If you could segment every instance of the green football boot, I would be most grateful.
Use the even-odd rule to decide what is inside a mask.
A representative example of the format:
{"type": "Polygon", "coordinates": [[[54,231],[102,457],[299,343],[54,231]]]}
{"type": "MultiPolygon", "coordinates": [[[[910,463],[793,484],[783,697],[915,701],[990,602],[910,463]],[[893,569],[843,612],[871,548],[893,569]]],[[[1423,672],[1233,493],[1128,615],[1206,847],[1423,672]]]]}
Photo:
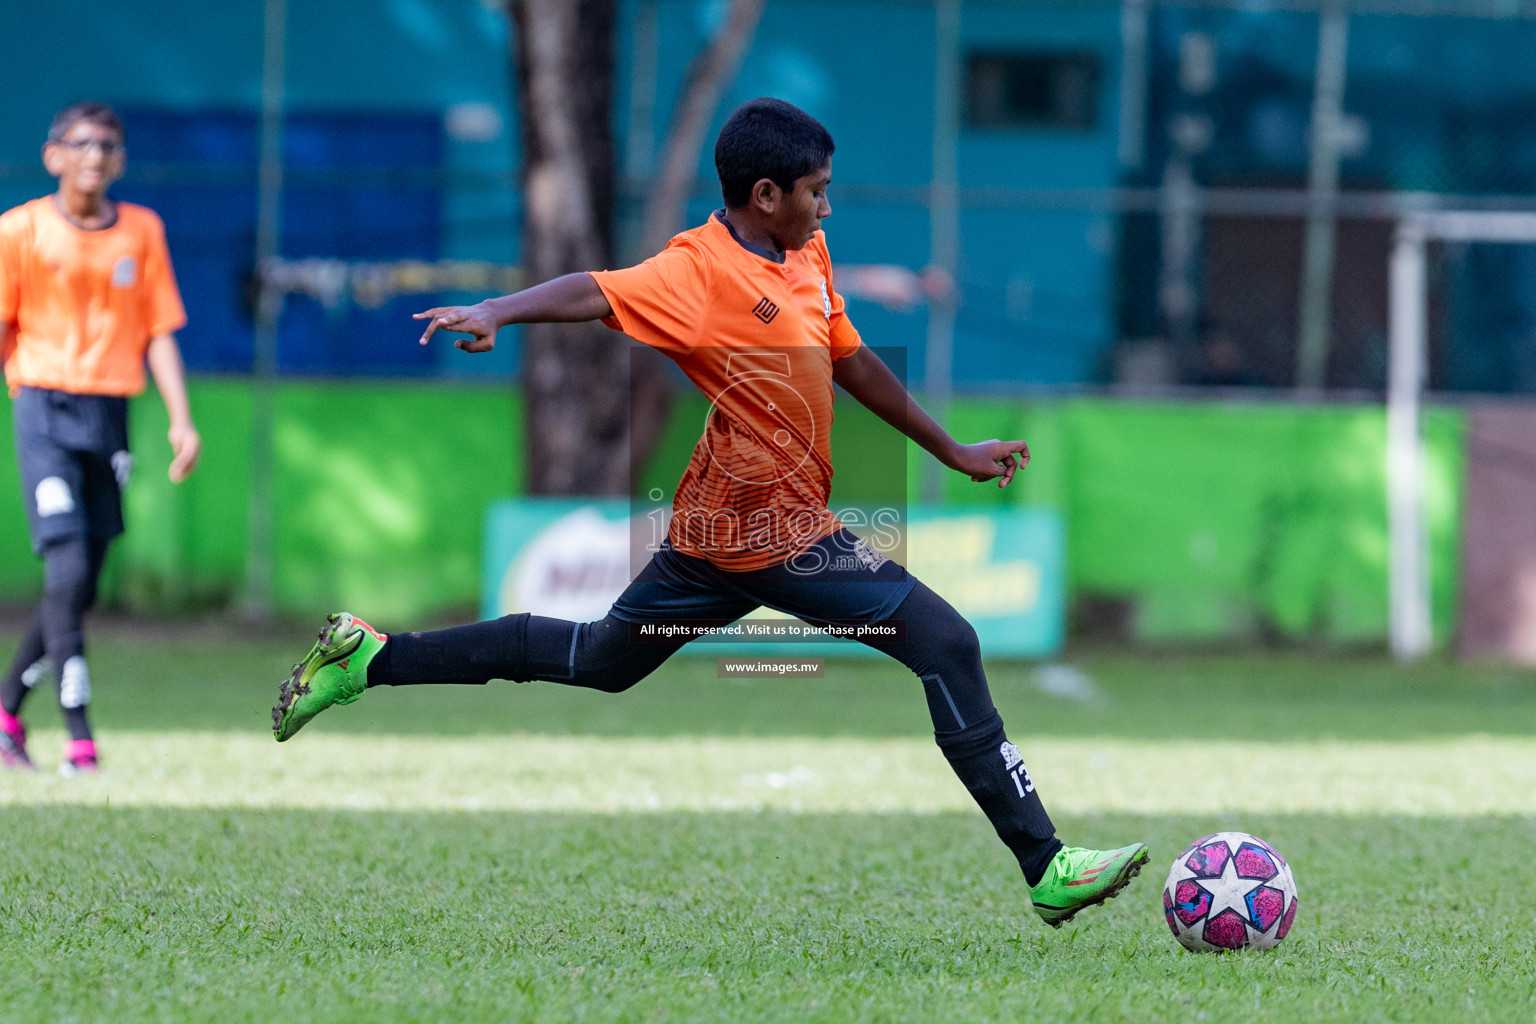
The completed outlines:
{"type": "Polygon", "coordinates": [[[273,729],[278,742],[286,741],[320,712],[331,706],[355,702],[365,691],[368,665],[388,638],[366,623],[345,612],[330,614],[319,632],[317,642],[281,685],[278,705],[272,709],[273,729]]]}
{"type": "Polygon", "coordinates": [[[1046,923],[1056,928],[1070,920],[1080,911],[1115,897],[1148,862],[1148,852],[1145,844],[1138,843],[1120,849],[1105,851],[1065,846],[1057,852],[1039,883],[1029,888],[1035,910],[1046,923]]]}

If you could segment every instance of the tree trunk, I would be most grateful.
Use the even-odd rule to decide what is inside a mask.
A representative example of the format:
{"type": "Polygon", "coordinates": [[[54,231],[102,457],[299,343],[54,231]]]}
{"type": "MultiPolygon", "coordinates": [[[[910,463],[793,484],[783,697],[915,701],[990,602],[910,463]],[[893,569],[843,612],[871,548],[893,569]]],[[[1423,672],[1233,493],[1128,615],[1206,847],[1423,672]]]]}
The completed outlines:
{"type": "MultiPolygon", "coordinates": [[[[522,144],[523,263],[530,286],[568,273],[609,267],[612,259],[612,207],[615,180],[611,125],[615,0],[507,0],[515,25],[515,61],[522,144]]],[[[630,494],[632,475],[648,457],[666,422],[670,389],[665,358],[641,349],[598,323],[525,325],[522,329],[529,494],[630,494]]],[[[646,256],[659,250],[680,226],[706,129],[725,85],[733,77],[760,17],[765,0],[734,0],[721,28],[692,63],[663,147],[662,170],[645,210],[643,233],[646,256]]]]}
{"type": "MultiPolygon", "coordinates": [[[[610,263],[614,165],[610,130],[614,0],[515,0],[510,5],[514,23],[522,146],[523,264],[530,286],[568,273],[607,268],[610,263]]],[[[630,481],[630,385],[628,341],[598,323],[525,325],[521,332],[527,444],[527,490],[535,495],[627,494],[630,481]]]]}

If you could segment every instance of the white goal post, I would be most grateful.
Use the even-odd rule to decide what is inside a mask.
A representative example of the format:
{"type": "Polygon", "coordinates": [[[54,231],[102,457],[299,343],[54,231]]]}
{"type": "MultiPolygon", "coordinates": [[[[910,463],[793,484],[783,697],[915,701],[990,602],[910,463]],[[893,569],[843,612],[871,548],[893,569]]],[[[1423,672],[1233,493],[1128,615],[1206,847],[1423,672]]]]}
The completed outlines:
{"type": "Polygon", "coordinates": [[[1425,471],[1420,422],[1427,363],[1427,293],[1426,250],[1430,241],[1536,243],[1536,213],[1464,212],[1437,211],[1408,214],[1398,221],[1390,266],[1389,325],[1390,354],[1387,397],[1386,475],[1389,534],[1389,613],[1391,653],[1399,660],[1413,660],[1429,652],[1432,640],[1428,529],[1423,506],[1425,471]]]}

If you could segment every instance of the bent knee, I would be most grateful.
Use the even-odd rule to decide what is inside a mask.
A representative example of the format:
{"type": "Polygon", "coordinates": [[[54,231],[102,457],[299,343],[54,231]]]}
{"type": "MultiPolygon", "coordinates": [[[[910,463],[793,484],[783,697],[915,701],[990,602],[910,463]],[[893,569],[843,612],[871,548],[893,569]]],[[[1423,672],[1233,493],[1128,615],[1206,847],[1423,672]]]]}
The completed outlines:
{"type": "Polygon", "coordinates": [[[575,644],[571,682],[576,685],[609,693],[621,693],[633,687],[651,673],[665,656],[657,657],[653,645],[637,645],[631,641],[627,624],[610,616],[597,622],[579,624],[575,644]]]}
{"type": "Polygon", "coordinates": [[[934,655],[939,662],[952,666],[968,666],[979,663],[981,655],[979,639],[974,627],[967,621],[957,615],[953,621],[944,624],[934,644],[934,655]]]}

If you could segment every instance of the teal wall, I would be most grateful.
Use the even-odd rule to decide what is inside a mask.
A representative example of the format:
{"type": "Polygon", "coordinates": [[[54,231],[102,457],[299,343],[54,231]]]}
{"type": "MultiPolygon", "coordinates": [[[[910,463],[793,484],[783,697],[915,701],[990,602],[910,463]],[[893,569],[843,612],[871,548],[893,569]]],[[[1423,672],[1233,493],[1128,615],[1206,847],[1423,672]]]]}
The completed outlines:
{"type": "MultiPolygon", "coordinates": [[[[738,102],[767,93],[798,103],[823,119],[838,140],[829,235],[838,262],[879,262],[921,268],[930,261],[925,189],[932,175],[934,6],[898,0],[770,0],[739,75],[723,96],[706,139],[738,102]]],[[[443,113],[456,103],[486,104],[500,115],[503,130],[494,140],[445,142],[442,257],[512,261],[518,259],[517,130],[506,15],[484,0],[314,0],[288,4],[286,99],[291,109],[316,113],[443,113]]],[[[14,46],[0,66],[0,210],[49,189],[37,152],[53,112],[80,98],[98,98],[134,110],[256,110],[259,104],[263,5],[259,0],[172,0],[104,6],[85,0],[0,4],[0,38],[68,40],[68,52],[81,55],[60,75],[57,50],[14,46]]],[[[1075,382],[1093,378],[1114,338],[1113,218],[1084,210],[1029,210],[978,200],[963,209],[954,375],[964,384],[1075,382]]],[[[1102,61],[1097,124],[1092,131],[966,129],[959,142],[963,186],[1104,188],[1114,184],[1119,10],[1115,3],[968,0],[962,5],[961,36],[965,48],[1093,51],[1102,61]]],[[[689,62],[726,8],[717,0],[620,0],[613,131],[622,175],[634,183],[619,196],[620,239],[632,239],[641,200],[689,62]],[[639,51],[634,28],[644,5],[655,12],[657,45],[651,57],[639,51]],[[650,118],[633,117],[636,84],[656,93],[650,118]]],[[[853,300],[849,312],[866,336],[909,348],[915,381],[923,368],[927,317],[853,300]]],[[[516,330],[489,357],[470,357],[447,346],[437,348],[437,372],[504,376],[517,370],[516,330]]],[[[228,167],[135,165],[130,137],[128,190],[149,181],[228,179],[228,167]]],[[[716,189],[707,184],[688,210],[694,224],[720,203],[716,189]]],[[[701,181],[713,181],[712,145],[704,146],[697,166],[701,181]]],[[[646,256],[621,243],[620,263],[646,256]]],[[[358,228],[388,236],[388,223],[358,228]]],[[[254,167],[240,185],[254,191],[254,167]]]]}
{"type": "MultiPolygon", "coordinates": [[[[1102,380],[1115,337],[1158,334],[1156,236],[1138,250],[1113,217],[1089,209],[1027,208],[984,194],[987,189],[1104,189],[1120,182],[1116,151],[1120,5],[1112,0],[963,0],[960,29],[963,48],[1088,51],[1102,61],[1097,125],[1090,131],[965,129],[958,148],[964,197],[954,373],[963,386],[1048,384],[1102,380]],[[1117,250],[1126,269],[1117,290],[1117,250]]],[[[770,0],[739,75],[724,94],[711,133],[735,103],[766,92],[802,104],[824,120],[838,138],[829,238],[837,260],[923,266],[929,261],[925,188],[932,176],[934,4],[914,0],[770,0]]],[[[502,122],[494,139],[444,142],[441,256],[511,261],[518,259],[517,118],[512,96],[508,22],[499,4],[479,0],[313,0],[288,4],[286,100],[303,112],[442,115],[457,103],[485,104],[502,122]]],[[[1511,195],[1529,194],[1536,180],[1534,20],[1355,14],[1351,19],[1346,109],[1368,122],[1371,143],[1344,163],[1345,180],[1356,185],[1511,195]]],[[[86,0],[40,0],[0,4],[0,39],[52,43],[8,47],[0,71],[0,209],[49,189],[37,156],[48,118],[65,103],[93,96],[136,110],[255,112],[260,101],[262,0],[169,0],[115,4],[86,0]]],[[[1208,99],[1218,136],[1195,168],[1203,181],[1302,184],[1317,16],[1300,10],[1192,5],[1157,7],[1152,18],[1147,153],[1135,184],[1155,184],[1164,166],[1179,41],[1189,29],[1211,32],[1217,43],[1218,90],[1208,99]]],[[[691,58],[727,7],[721,0],[619,0],[614,134],[625,185],[619,198],[621,235],[632,238],[638,205],[691,58]],[[655,12],[655,48],[649,53],[637,27],[646,11],[655,12]],[[635,98],[654,90],[648,118],[635,98]]],[[[1447,357],[1436,361],[1437,387],[1458,391],[1536,390],[1536,276],[1529,247],[1472,247],[1471,254],[1451,254],[1447,357]]],[[[926,317],[852,300],[850,315],[868,338],[908,348],[915,384],[925,363],[926,317]]],[[[430,371],[507,377],[517,369],[515,330],[495,353],[478,359],[440,345],[430,371]]],[[[209,178],[208,165],[146,167],[135,163],[131,138],[129,171],[162,182],[209,178]]],[[[704,186],[689,211],[695,223],[716,203],[708,145],[696,167],[704,186]]],[[[1381,360],[1363,360],[1352,384],[1379,387],[1381,360]]],[[[254,168],[246,168],[240,187],[254,190],[254,168]]],[[[368,225],[386,239],[390,226],[368,225]]]]}

